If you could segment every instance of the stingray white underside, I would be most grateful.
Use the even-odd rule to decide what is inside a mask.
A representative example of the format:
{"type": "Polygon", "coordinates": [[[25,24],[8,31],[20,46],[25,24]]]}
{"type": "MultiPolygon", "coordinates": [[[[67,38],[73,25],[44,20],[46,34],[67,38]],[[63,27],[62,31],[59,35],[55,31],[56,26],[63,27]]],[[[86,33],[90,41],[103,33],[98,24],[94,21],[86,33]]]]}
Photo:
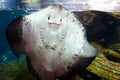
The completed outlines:
{"type": "Polygon", "coordinates": [[[42,10],[26,16],[25,15],[24,20],[22,24],[23,25],[22,30],[22,38],[24,39],[25,43],[24,47],[27,54],[25,55],[29,56],[31,63],[33,67],[39,75],[39,76],[43,76],[42,79],[45,80],[44,78],[48,77],[48,80],[52,80],[52,76],[53,78],[56,76],[60,76],[64,73],[68,71],[67,68],[69,66],[73,66],[71,65],[75,62],[74,58],[78,56],[87,57],[92,57],[96,56],[96,53],[94,53],[94,49],[87,41],[85,35],[85,30],[83,26],[76,18],[74,14],[67,10],[63,8],[59,9],[59,7],[56,7],[50,6],[42,10]],[[47,75],[48,73],[49,75],[49,76],[47,75]]]}

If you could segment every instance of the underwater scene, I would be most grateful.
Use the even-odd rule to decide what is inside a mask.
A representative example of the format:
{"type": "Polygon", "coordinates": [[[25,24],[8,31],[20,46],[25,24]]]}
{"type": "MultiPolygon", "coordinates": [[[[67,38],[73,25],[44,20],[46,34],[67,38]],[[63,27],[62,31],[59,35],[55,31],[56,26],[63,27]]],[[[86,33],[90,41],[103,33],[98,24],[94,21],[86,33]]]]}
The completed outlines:
{"type": "Polygon", "coordinates": [[[120,80],[120,11],[119,7],[120,7],[120,0],[104,0],[100,1],[90,0],[0,0],[0,45],[0,80],[120,80]],[[46,22],[46,18],[47,20],[49,22],[46,22]]]}

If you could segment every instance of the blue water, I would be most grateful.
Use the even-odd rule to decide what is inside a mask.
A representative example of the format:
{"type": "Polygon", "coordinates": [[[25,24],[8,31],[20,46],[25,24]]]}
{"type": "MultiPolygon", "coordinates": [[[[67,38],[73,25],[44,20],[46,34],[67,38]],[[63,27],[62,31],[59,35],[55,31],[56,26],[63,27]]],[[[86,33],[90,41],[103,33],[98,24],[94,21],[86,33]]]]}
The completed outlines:
{"type": "Polygon", "coordinates": [[[8,25],[16,18],[23,15],[30,13],[30,11],[26,10],[0,10],[0,62],[10,61],[13,60],[17,60],[18,58],[17,59],[11,50],[9,46],[6,38],[5,31],[8,25]]]}

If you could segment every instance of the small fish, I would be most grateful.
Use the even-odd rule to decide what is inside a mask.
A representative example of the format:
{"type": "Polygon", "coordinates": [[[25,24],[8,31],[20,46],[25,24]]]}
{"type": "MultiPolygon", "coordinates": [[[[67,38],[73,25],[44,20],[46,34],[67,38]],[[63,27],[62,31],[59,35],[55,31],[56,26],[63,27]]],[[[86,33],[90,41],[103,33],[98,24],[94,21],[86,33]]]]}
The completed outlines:
{"type": "Polygon", "coordinates": [[[98,52],[96,48],[95,48],[89,44],[86,38],[86,31],[84,27],[80,21],[77,18],[74,13],[71,12],[62,6],[58,4],[53,4],[41,10],[28,15],[23,16],[16,19],[10,24],[6,30],[6,35],[11,48],[17,57],[20,53],[21,53],[25,54],[28,58],[31,65],[36,74],[38,74],[39,78],[42,80],[54,80],[57,78],[65,80],[67,80],[74,75],[78,73],[84,69],[93,61],[96,56],[98,52]]]}

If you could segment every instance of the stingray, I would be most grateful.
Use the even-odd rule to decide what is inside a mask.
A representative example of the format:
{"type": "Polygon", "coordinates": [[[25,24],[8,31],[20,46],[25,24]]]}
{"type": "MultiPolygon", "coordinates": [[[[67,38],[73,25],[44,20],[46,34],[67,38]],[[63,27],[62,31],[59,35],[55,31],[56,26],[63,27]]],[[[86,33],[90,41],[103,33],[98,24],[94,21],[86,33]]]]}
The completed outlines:
{"type": "MultiPolygon", "coordinates": [[[[70,77],[78,73],[84,69],[93,61],[96,56],[98,52],[97,49],[90,45],[87,40],[86,35],[86,31],[84,27],[80,21],[78,20],[76,15],[62,6],[57,4],[53,4],[45,8],[34,13],[19,17],[12,22],[8,27],[6,30],[6,35],[9,43],[12,50],[16,56],[19,56],[21,53],[26,55],[30,64],[32,68],[38,76],[39,76],[40,80],[54,80],[57,78],[64,80],[68,80],[70,77]]],[[[29,64],[28,67],[30,67],[29,64]]]]}

